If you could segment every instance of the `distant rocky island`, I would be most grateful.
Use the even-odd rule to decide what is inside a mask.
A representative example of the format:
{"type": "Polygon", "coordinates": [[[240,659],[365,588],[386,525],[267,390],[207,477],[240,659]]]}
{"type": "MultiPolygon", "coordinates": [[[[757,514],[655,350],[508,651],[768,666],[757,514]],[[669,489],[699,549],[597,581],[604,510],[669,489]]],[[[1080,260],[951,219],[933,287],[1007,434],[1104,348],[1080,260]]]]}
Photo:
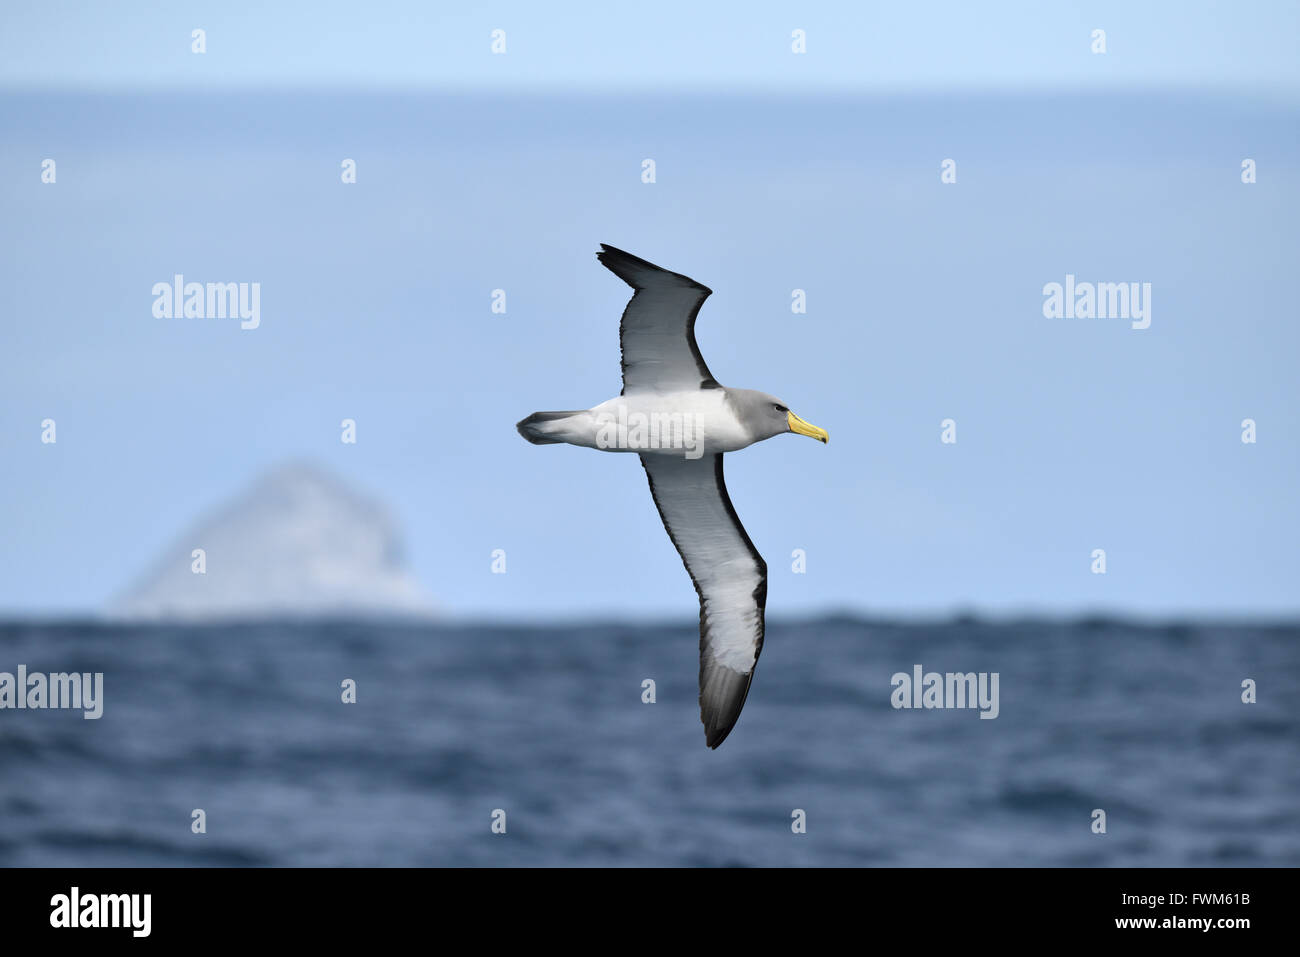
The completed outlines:
{"type": "Polygon", "coordinates": [[[408,571],[400,536],[388,511],[317,466],[295,462],[274,469],[180,535],[146,575],[111,602],[105,614],[112,619],[201,621],[284,617],[297,618],[356,616],[424,617],[434,613],[434,604],[408,571]]]}

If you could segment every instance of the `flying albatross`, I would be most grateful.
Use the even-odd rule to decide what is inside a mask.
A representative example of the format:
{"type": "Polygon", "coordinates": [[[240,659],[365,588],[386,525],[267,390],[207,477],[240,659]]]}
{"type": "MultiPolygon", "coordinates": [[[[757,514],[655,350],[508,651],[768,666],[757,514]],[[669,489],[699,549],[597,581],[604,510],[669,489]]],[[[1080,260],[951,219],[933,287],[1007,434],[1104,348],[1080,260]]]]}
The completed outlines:
{"type": "Polygon", "coordinates": [[[763,642],[768,567],[742,525],[729,498],[723,475],[723,455],[789,431],[827,442],[829,433],[799,418],[775,397],[761,392],[720,386],[706,365],[693,335],[696,317],[711,290],[693,280],[603,243],[597,259],[635,290],[623,314],[620,327],[623,385],[620,395],[587,410],[536,412],[516,424],[521,435],[533,444],[564,443],[607,451],[637,452],[649,479],[651,493],[664,525],[693,582],[700,601],[700,710],[708,747],[717,748],[732,730],[744,704],[763,642]]]}

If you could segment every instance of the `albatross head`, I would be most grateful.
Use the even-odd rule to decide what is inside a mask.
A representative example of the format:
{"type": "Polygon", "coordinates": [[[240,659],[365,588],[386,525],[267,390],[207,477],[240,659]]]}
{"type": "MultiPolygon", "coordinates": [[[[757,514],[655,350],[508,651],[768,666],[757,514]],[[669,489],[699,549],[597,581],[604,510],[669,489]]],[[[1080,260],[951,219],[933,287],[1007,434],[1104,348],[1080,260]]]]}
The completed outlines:
{"type": "Polygon", "coordinates": [[[827,444],[829,436],[827,431],[800,418],[776,397],[752,390],[729,390],[728,394],[733,394],[745,424],[758,441],[783,433],[790,432],[811,437],[827,444]]]}

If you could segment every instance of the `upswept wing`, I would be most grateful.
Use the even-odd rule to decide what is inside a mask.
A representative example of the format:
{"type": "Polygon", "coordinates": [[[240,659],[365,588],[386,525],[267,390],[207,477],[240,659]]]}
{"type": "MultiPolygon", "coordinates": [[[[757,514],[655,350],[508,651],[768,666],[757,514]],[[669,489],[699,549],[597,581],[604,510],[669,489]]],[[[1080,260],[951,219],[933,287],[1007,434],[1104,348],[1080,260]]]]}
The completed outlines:
{"type": "Polygon", "coordinates": [[[633,391],[668,391],[719,387],[703,359],[695,339],[694,326],[698,312],[711,290],[688,277],[668,271],[617,248],[602,243],[597,258],[636,291],[624,310],[620,327],[624,394],[633,391]]]}

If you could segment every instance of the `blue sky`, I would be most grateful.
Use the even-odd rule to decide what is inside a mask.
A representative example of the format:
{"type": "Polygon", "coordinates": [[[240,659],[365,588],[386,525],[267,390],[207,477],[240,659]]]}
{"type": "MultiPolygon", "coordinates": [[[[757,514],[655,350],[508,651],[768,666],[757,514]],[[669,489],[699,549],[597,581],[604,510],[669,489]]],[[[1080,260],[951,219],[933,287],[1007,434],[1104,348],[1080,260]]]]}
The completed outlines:
{"type": "Polygon", "coordinates": [[[179,3],[174,2],[8,4],[0,40],[0,86],[45,88],[377,88],[395,90],[601,92],[651,91],[916,92],[1174,87],[1293,95],[1299,87],[1300,5],[1283,2],[934,3],[703,3],[668,0],[650,5],[584,2],[553,5],[522,3],[179,3]],[[190,53],[190,32],[196,27],[207,31],[208,51],[202,58],[190,53]],[[1107,55],[1092,56],[1089,37],[1095,28],[1107,31],[1107,55]],[[507,55],[489,55],[490,33],[505,30],[507,55]],[[790,55],[791,31],[806,31],[808,54],[790,55]]]}
{"type": "Polygon", "coordinates": [[[771,391],[832,434],[829,446],[785,436],[728,458],[734,505],[772,569],[769,613],[1114,610],[1150,614],[1294,614],[1300,528],[1294,265],[1300,251],[1294,6],[1177,4],[966,13],[963,7],[713,8],[658,6],[655,18],[620,19],[596,4],[561,16],[505,6],[438,19],[420,9],[208,6],[14,9],[0,40],[0,255],[5,265],[0,300],[1,609],[47,613],[94,608],[151,563],[182,527],[280,461],[310,457],[387,502],[403,523],[416,575],[452,614],[518,618],[612,615],[693,618],[695,595],[660,525],[635,458],[523,443],[513,422],[535,409],[586,407],[618,393],[617,321],[628,292],[592,255],[606,241],[693,276],[715,290],[699,318],[699,346],[721,382],[771,391]],[[262,327],[154,319],[150,287],[178,271],[196,280],[261,282],[262,327]],[[1153,325],[1044,319],[1041,288],[1065,278],[1152,283],[1153,325]],[[189,54],[190,26],[208,29],[208,54],[189,54]],[[809,29],[809,54],[789,54],[792,27],[809,29]],[[507,29],[507,56],[486,52],[493,27],[507,29]],[[1107,28],[1108,54],[1087,52],[1092,27],[1107,28]],[[39,422],[58,419],[58,445],[41,446],[39,422]],[[358,444],[338,442],[342,418],[358,420],[358,444]],[[342,158],[358,160],[358,183],[339,183],[342,158]],[[940,444],[940,421],[957,419],[958,444],[940,444]],[[1088,572],[1093,548],[1107,549],[1108,574],[1088,572]],[[58,159],[58,184],[39,182],[45,157],[58,159]],[[1239,441],[1244,417],[1260,423],[1256,445],[1239,441]],[[494,288],[508,290],[507,315],[489,312],[494,288]],[[489,573],[494,548],[509,554],[507,575],[489,573]],[[807,290],[808,313],[790,313],[792,289],[807,290]],[[1240,182],[1242,158],[1258,162],[1258,183],[1240,182]],[[944,158],[957,160],[958,183],[939,182],[944,158]],[[657,183],[639,181],[643,158],[657,160],[657,183]],[[807,551],[808,574],[790,572],[793,549],[807,551]]]}

